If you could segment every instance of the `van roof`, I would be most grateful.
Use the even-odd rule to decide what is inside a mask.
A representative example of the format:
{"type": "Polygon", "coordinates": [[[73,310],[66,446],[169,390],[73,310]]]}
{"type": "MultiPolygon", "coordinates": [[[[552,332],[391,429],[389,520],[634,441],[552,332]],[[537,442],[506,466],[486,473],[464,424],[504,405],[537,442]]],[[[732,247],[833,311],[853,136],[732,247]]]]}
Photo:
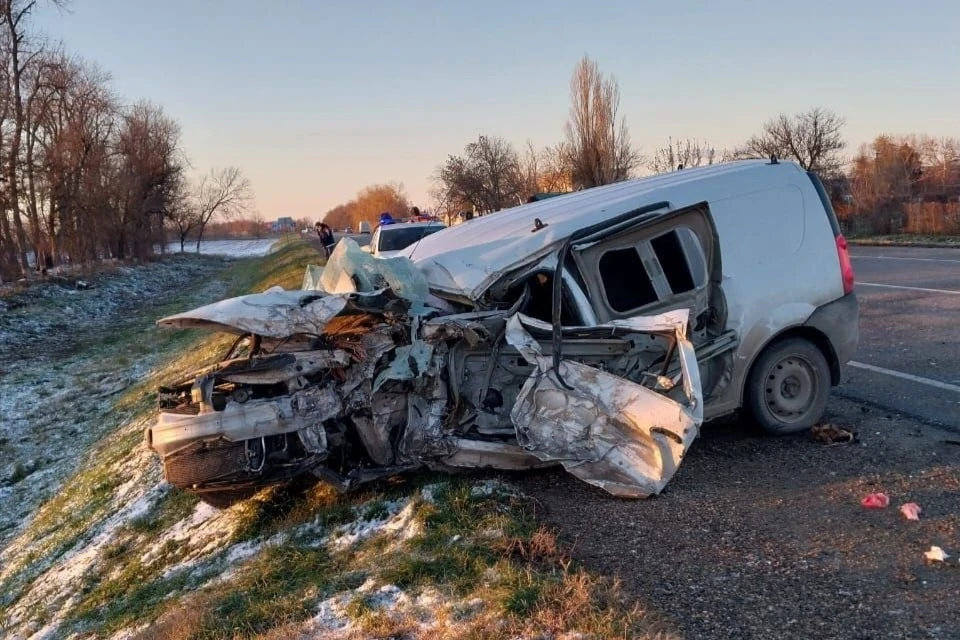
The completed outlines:
{"type": "Polygon", "coordinates": [[[806,179],[805,172],[792,162],[782,161],[772,165],[769,160],[746,160],[677,171],[618,183],[558,196],[485,215],[429,236],[404,252],[424,271],[432,288],[439,291],[475,299],[502,274],[540,258],[581,228],[606,221],[626,212],[660,201],[667,201],[671,206],[665,212],[717,197],[718,193],[743,192],[797,182],[801,178],[806,179]],[[536,218],[545,225],[539,231],[533,231],[536,218]]]}

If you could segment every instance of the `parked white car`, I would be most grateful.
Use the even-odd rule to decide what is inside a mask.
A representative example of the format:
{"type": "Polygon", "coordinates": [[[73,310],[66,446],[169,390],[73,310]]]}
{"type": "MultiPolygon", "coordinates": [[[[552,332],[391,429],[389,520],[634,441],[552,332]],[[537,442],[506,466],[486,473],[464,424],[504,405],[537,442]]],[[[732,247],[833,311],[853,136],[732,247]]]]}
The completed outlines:
{"type": "Polygon", "coordinates": [[[362,249],[375,257],[384,258],[398,255],[406,248],[417,243],[426,237],[446,228],[444,224],[437,222],[426,222],[424,223],[394,223],[378,226],[371,236],[370,243],[362,249]]]}
{"type": "Polygon", "coordinates": [[[160,390],[160,417],[146,435],[148,443],[163,459],[167,480],[221,504],[261,485],[309,472],[344,491],[383,476],[420,468],[491,467],[514,470],[558,463],[578,477],[619,496],[640,497],[661,491],[682,461],[703,421],[742,409],[766,430],[777,435],[809,428],[821,418],[829,393],[858,344],[858,307],[848,249],[819,178],[790,162],[744,161],[688,170],[577,192],[495,213],[426,237],[394,258],[375,259],[344,238],[308,290],[277,290],[231,299],[161,320],[160,326],[209,328],[244,335],[221,363],[160,390]]]}

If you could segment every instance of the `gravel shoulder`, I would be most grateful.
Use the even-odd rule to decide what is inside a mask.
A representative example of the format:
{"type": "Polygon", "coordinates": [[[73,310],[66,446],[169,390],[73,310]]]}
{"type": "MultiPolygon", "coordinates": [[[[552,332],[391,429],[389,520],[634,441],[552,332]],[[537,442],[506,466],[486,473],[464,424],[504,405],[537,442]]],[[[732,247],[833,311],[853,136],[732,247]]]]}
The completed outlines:
{"type": "Polygon", "coordinates": [[[734,421],[722,426],[707,426],[663,495],[648,500],[632,502],[614,499],[558,470],[517,478],[520,488],[539,502],[541,521],[559,529],[562,538],[574,543],[574,559],[603,574],[619,576],[625,588],[645,607],[662,613],[688,638],[960,638],[960,619],[956,614],[960,583],[960,451],[955,434],[835,397],[828,408],[827,421],[858,433],[859,444],[824,446],[805,435],[773,439],[752,435],[734,421]],[[862,497],[877,490],[889,494],[892,504],[887,509],[869,510],[859,505],[862,497]],[[917,502],[923,510],[918,522],[904,520],[897,509],[905,502],[917,502]],[[922,554],[935,544],[952,556],[944,563],[929,563],[922,554]]]}

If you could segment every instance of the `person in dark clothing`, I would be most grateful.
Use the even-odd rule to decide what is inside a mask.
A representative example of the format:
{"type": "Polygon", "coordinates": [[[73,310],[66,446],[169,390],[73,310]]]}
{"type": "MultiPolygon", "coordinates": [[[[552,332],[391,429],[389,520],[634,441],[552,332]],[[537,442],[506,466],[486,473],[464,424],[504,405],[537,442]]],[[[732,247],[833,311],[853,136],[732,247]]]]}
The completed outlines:
{"type": "Polygon", "coordinates": [[[319,223],[318,232],[322,246],[326,252],[327,257],[329,257],[333,250],[336,241],[331,228],[325,223],[319,223]]]}

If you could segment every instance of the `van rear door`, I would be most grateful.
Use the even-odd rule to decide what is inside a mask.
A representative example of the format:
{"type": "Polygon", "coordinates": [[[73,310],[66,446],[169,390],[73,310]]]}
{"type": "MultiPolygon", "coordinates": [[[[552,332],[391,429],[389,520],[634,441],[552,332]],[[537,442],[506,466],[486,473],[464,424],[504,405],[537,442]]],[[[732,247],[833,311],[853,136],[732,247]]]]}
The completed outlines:
{"type": "Polygon", "coordinates": [[[660,215],[608,236],[587,238],[573,246],[571,252],[583,277],[599,323],[642,315],[653,315],[676,309],[690,309],[691,337],[694,344],[701,344],[722,333],[726,322],[726,303],[721,286],[722,264],[718,234],[707,202],[697,204],[660,215]]]}

